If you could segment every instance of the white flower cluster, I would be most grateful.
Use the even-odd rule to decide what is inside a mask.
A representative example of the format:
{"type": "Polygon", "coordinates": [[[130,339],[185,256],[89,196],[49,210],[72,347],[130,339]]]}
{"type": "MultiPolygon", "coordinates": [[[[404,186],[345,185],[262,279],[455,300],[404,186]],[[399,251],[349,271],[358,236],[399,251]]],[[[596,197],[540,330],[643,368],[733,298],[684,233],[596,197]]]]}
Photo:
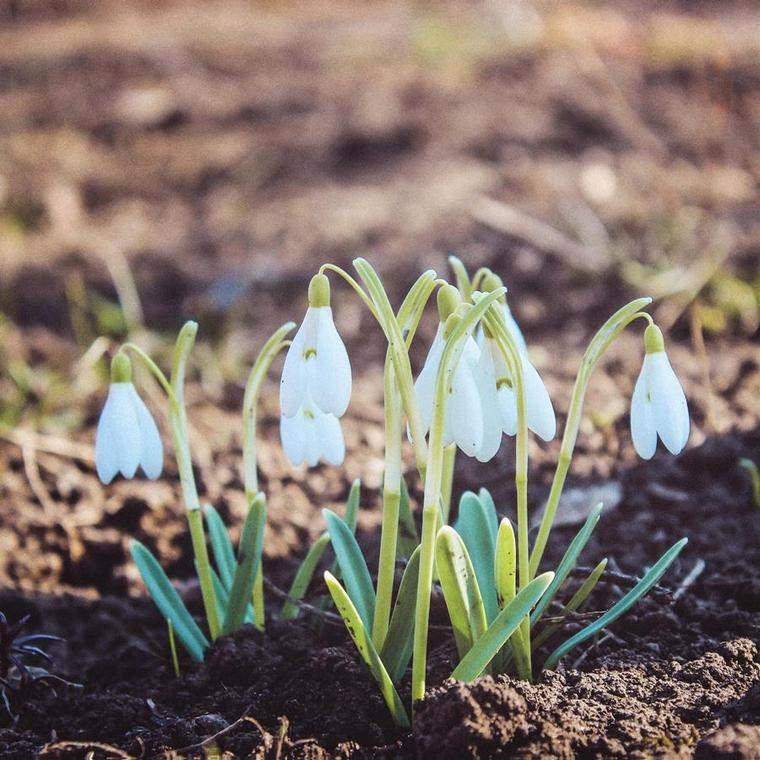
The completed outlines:
{"type": "MultiPolygon", "coordinates": [[[[352,388],[351,368],[346,348],[334,325],[327,277],[320,273],[311,280],[307,313],[289,348],[282,373],[280,395],[281,408],[280,433],[285,454],[294,465],[315,466],[321,459],[336,466],[344,462],[345,444],[339,419],[347,410],[352,388]]],[[[467,337],[452,379],[445,410],[444,445],[456,444],[465,454],[486,463],[497,454],[503,434],[517,434],[517,404],[514,379],[495,340],[481,329],[477,338],[467,337]]],[[[121,352],[112,360],[112,384],[98,424],[96,440],[96,469],[101,480],[107,484],[119,473],[130,479],[140,466],[150,479],[160,476],[163,464],[163,446],[154,420],[133,386],[129,358],[121,352]]],[[[656,451],[658,435],[670,452],[677,455],[685,446],[691,430],[686,397],[666,355],[661,331],[652,323],[645,332],[645,359],[632,396],[631,427],[634,448],[643,459],[650,459],[656,451]]],[[[547,442],[556,435],[556,420],[552,403],[541,377],[529,358],[526,342],[506,303],[502,307],[506,326],[520,355],[529,429],[547,442]]],[[[439,293],[440,323],[415,387],[425,435],[432,421],[436,379],[445,345],[443,301],[449,298],[449,314],[452,310],[452,286],[444,286],[439,293]]]]}

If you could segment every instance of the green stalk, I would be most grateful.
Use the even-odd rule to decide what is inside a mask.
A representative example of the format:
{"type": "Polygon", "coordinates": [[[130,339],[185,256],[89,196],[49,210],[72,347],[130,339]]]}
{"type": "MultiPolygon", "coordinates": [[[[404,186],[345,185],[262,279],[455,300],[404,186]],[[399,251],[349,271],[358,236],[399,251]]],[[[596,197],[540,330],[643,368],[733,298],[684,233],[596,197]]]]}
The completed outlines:
{"type": "Polygon", "coordinates": [[[448,524],[450,511],[453,487],[453,482],[457,449],[456,444],[452,444],[445,448],[444,454],[441,503],[442,501],[442,520],[444,525],[448,524]]]}
{"type": "MultiPolygon", "coordinates": [[[[276,355],[284,348],[290,344],[284,337],[295,328],[294,322],[288,322],[275,331],[262,348],[252,366],[245,388],[243,404],[243,470],[246,499],[250,508],[258,492],[258,481],[256,447],[257,404],[263,382],[276,355]]],[[[254,626],[263,631],[265,626],[265,603],[263,589],[263,576],[261,561],[257,570],[253,591],[254,626]]]]}
{"type": "MultiPolygon", "coordinates": [[[[384,372],[385,453],[381,539],[376,591],[376,602],[372,633],[373,643],[378,650],[382,650],[390,622],[396,555],[398,541],[402,459],[401,450],[403,435],[402,399],[398,388],[392,355],[389,347],[386,357],[384,372]]],[[[407,294],[396,318],[405,336],[405,350],[407,352],[415,333],[424,308],[436,285],[435,273],[430,271],[423,274],[414,284],[407,294]]]]}
{"type": "Polygon", "coordinates": [[[200,505],[192,465],[189,443],[187,418],[184,400],[184,385],[187,362],[194,343],[198,328],[197,323],[191,321],[186,323],[180,332],[175,345],[171,375],[170,418],[170,426],[191,536],[205,612],[212,641],[220,634],[220,624],[200,505]]]}
{"type": "Polygon", "coordinates": [[[381,650],[387,633],[390,619],[398,535],[399,517],[401,469],[401,445],[403,433],[402,408],[400,395],[396,388],[393,365],[389,351],[386,359],[384,372],[385,416],[385,463],[383,493],[383,505],[380,552],[376,591],[376,600],[372,634],[372,639],[376,649],[381,650]]]}
{"type": "MultiPolygon", "coordinates": [[[[517,414],[515,483],[517,500],[518,577],[520,590],[525,589],[531,580],[529,568],[529,544],[528,535],[529,527],[527,490],[528,474],[528,436],[527,415],[522,358],[520,352],[504,322],[502,313],[494,308],[486,317],[487,330],[493,335],[509,369],[513,382],[516,399],[517,414]]],[[[530,634],[530,619],[526,616],[525,620],[520,624],[519,633],[513,640],[518,668],[518,675],[525,680],[532,681],[530,634]]]]}
{"type": "Polygon", "coordinates": [[[557,465],[550,492],[530,558],[530,579],[535,576],[542,558],[555,517],[571,461],[581,422],[583,405],[588,384],[592,373],[602,355],[625,327],[638,318],[651,319],[649,315],[639,310],[651,303],[652,298],[639,298],[623,307],[610,317],[592,339],[584,355],[575,383],[557,465]]]}
{"type": "Polygon", "coordinates": [[[243,404],[243,470],[245,491],[249,506],[258,491],[258,482],[256,448],[257,403],[260,396],[262,384],[276,355],[284,348],[289,345],[289,341],[285,340],[285,336],[295,328],[294,322],[288,322],[275,331],[261,349],[251,369],[245,388],[243,404]]]}
{"type": "Polygon", "coordinates": [[[379,277],[372,266],[364,258],[356,258],[353,263],[364,284],[377,312],[378,319],[389,343],[389,351],[393,361],[398,386],[408,421],[418,469],[424,477],[427,450],[421,415],[417,402],[409,356],[402,330],[392,308],[385,290],[379,277]]]}
{"type": "Polygon", "coordinates": [[[489,294],[465,311],[464,316],[452,315],[449,319],[453,328],[447,338],[437,376],[432,419],[430,431],[423,504],[422,542],[415,616],[412,683],[411,694],[413,704],[424,697],[425,688],[427,644],[431,590],[433,577],[435,541],[441,510],[441,503],[444,451],[443,440],[446,400],[456,364],[461,354],[465,337],[469,334],[489,307],[506,290],[502,288],[489,294]]]}

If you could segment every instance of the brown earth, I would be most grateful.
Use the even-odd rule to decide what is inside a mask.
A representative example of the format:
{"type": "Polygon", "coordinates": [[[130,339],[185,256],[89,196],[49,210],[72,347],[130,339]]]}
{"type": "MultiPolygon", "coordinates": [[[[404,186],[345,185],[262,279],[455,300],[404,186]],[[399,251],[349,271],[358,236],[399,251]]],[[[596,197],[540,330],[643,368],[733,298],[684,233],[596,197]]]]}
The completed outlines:
{"type": "MultiPolygon", "coordinates": [[[[756,309],[736,307],[735,280],[758,282],[760,239],[756,189],[760,174],[760,13],[750,3],[522,3],[499,5],[475,2],[301,5],[182,1],[161,3],[18,0],[0,6],[0,311],[0,521],[0,608],[12,621],[31,610],[31,629],[64,635],[55,665],[85,689],[38,695],[0,729],[0,757],[31,758],[46,742],[102,742],[143,758],[190,748],[226,728],[217,745],[239,756],[344,756],[757,757],[759,718],[760,518],[737,458],[760,460],[760,365],[756,309]],[[661,582],[672,594],[653,594],[593,644],[532,686],[505,677],[464,685],[445,682],[454,654],[447,632],[434,632],[430,692],[409,735],[398,735],[342,628],[310,617],[221,640],[203,667],[184,662],[181,680],[172,675],[163,623],[144,594],[126,547],[132,536],[151,546],[191,603],[196,600],[190,546],[172,461],[159,483],[119,482],[105,489],[93,474],[92,435],[103,396],[104,368],[94,351],[79,361],[97,333],[125,337],[101,302],[125,295],[124,264],[133,272],[141,303],[132,335],[165,362],[171,333],[186,316],[200,319],[202,341],[189,394],[195,464],[203,492],[237,532],[246,506],[239,472],[242,383],[255,350],[278,324],[302,314],[307,279],[322,260],[348,265],[357,253],[372,257],[396,302],[416,274],[430,265],[443,275],[453,250],[473,269],[485,264],[499,270],[562,420],[583,346],[610,311],[643,292],[661,297],[654,311],[669,331],[668,350],[688,393],[693,421],[691,448],[675,461],[661,453],[652,463],[636,463],[627,428],[627,404],[641,359],[640,334],[624,335],[602,363],[592,384],[569,487],[581,489],[620,482],[623,500],[606,514],[582,557],[588,566],[607,556],[618,573],[636,576],[675,540],[687,534],[690,545],[661,582]],[[692,585],[675,592],[700,559],[706,564],[692,585]],[[525,227],[524,212],[550,227],[525,227]]],[[[353,477],[364,482],[359,538],[375,566],[379,520],[377,492],[382,472],[382,342],[368,314],[336,282],[335,311],[355,369],[355,393],[344,425],[349,453],[344,467],[295,472],[284,460],[277,438],[276,376],[266,390],[260,424],[260,471],[270,504],[265,566],[274,587],[286,587],[298,560],[322,529],[321,507],[340,508],[353,477]]],[[[513,511],[511,444],[489,465],[459,461],[456,491],[487,485],[504,515],[513,511]]],[[[532,445],[530,508],[543,503],[559,445],[532,445]]],[[[603,610],[620,597],[620,586],[610,582],[595,594],[588,609],[603,610]]],[[[48,751],[50,757],[116,756],[112,750],[81,747],[48,751]]],[[[558,559],[574,528],[557,527],[546,562],[558,559]]],[[[414,357],[416,367],[435,326],[428,316],[414,357]]],[[[144,385],[154,410],[161,396],[144,385]]],[[[270,588],[269,612],[280,603],[270,588]]]]}

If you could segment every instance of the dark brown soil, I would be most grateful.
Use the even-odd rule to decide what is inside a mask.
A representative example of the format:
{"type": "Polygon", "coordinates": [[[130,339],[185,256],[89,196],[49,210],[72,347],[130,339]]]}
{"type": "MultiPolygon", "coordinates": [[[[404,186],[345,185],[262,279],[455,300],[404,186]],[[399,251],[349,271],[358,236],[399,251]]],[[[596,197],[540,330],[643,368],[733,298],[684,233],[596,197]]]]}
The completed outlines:
{"type": "MultiPolygon", "coordinates": [[[[398,735],[365,668],[339,624],[307,617],[297,623],[270,623],[265,636],[249,628],[218,642],[202,667],[182,661],[183,677],[176,679],[170,669],[163,623],[148,601],[29,598],[5,592],[0,603],[12,620],[31,611],[31,626],[65,636],[69,642],[57,660],[63,673],[86,687],[38,697],[22,707],[17,725],[0,730],[0,757],[22,757],[51,741],[48,757],[78,757],[82,750],[55,749],[67,742],[105,743],[142,758],[176,748],[184,756],[201,756],[201,744],[219,731],[218,747],[240,756],[282,748],[292,757],[346,756],[495,757],[623,757],[734,751],[733,757],[754,758],[760,713],[760,514],[752,505],[748,485],[735,467],[737,455],[760,455],[760,435],[711,441],[672,462],[664,459],[624,474],[624,500],[602,523],[585,556],[590,564],[610,555],[620,573],[636,572],[682,534],[691,537],[690,547],[664,581],[673,590],[700,559],[706,568],[684,592],[651,594],[595,644],[571,654],[558,672],[545,673],[534,686],[505,677],[482,679],[472,685],[446,682],[435,688],[418,710],[413,735],[398,735]]],[[[431,676],[435,684],[453,667],[451,637],[437,629],[431,676]]],[[[592,606],[603,610],[621,593],[614,583],[593,594],[592,606]]]]}
{"type": "MultiPolygon", "coordinates": [[[[213,755],[215,745],[235,756],[482,757],[759,757],[760,522],[739,457],[760,461],[760,361],[757,312],[720,300],[728,277],[760,283],[757,187],[760,180],[760,14],[747,2],[511,3],[474,2],[276,3],[115,0],[17,0],[0,5],[0,606],[12,621],[31,611],[30,629],[63,635],[68,643],[55,648],[57,670],[85,688],[37,694],[19,709],[18,723],[0,717],[0,757],[73,757],[134,757],[213,755]],[[614,572],[636,576],[681,535],[691,541],[655,594],[533,686],[502,678],[469,685],[446,683],[454,652],[447,632],[433,630],[429,698],[419,707],[413,735],[399,735],[341,625],[312,617],[219,641],[203,667],[182,660],[182,678],[172,673],[163,622],[147,599],[127,549],[131,536],[146,542],[197,610],[189,537],[172,460],[159,483],[119,481],[105,489],[94,475],[92,441],[105,381],[102,366],[78,363],[98,332],[124,338],[123,326],[96,323],[97,298],[116,299],[113,275],[126,263],[135,276],[147,330],[133,336],[166,363],[171,332],[188,316],[201,322],[201,341],[188,394],[196,470],[203,495],[238,533],[245,507],[239,468],[241,387],[255,351],[276,326],[301,315],[308,277],[322,260],[348,265],[357,253],[371,256],[396,303],[406,286],[427,266],[443,274],[450,251],[500,272],[559,413],[560,431],[581,352],[596,327],[627,299],[653,292],[673,363],[684,382],[694,423],[690,447],[680,458],[638,463],[630,446],[626,407],[641,359],[641,335],[624,335],[601,364],[592,383],[568,488],[622,483],[623,500],[604,516],[582,559],[590,566],[606,555],[614,572]],[[549,224],[570,246],[504,229],[483,217],[483,198],[494,199],[549,224]],[[688,587],[675,591],[701,560],[705,568],[688,587]]],[[[356,390],[344,423],[348,454],[345,467],[295,471],[286,464],[277,437],[276,379],[266,386],[260,418],[260,472],[269,507],[264,568],[275,587],[286,587],[309,544],[323,529],[321,507],[340,509],[355,476],[364,483],[358,538],[375,567],[380,518],[377,494],[382,472],[382,343],[376,327],[346,289],[335,285],[335,312],[353,361],[356,390]]],[[[458,462],[456,490],[489,486],[502,513],[512,515],[513,450],[508,442],[493,463],[458,462]]],[[[531,444],[531,511],[545,499],[559,443],[531,444]]],[[[599,587],[588,609],[603,610],[621,596],[625,580],[599,587]]],[[[545,562],[557,560],[575,527],[557,527],[545,562]]],[[[416,368],[435,324],[426,316],[414,358],[416,368]]],[[[439,603],[432,611],[437,626],[447,619],[439,603]]]]}

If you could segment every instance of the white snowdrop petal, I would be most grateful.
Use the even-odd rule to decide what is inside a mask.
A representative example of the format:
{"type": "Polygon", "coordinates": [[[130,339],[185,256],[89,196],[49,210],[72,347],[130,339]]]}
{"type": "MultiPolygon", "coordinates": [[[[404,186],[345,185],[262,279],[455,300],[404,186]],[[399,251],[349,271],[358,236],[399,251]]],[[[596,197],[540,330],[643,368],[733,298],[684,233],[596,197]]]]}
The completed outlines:
{"type": "Polygon", "coordinates": [[[141,441],[141,448],[140,465],[144,473],[149,479],[154,480],[160,476],[163,468],[163,446],[159,431],[153,417],[133,386],[132,388],[133,402],[137,418],[141,441]]]}
{"type": "Polygon", "coordinates": [[[332,415],[321,415],[318,421],[318,434],[321,439],[321,447],[324,460],[329,463],[336,466],[342,464],[345,456],[345,443],[339,419],[332,415]]]}
{"type": "Polygon", "coordinates": [[[635,450],[641,458],[647,460],[653,458],[657,444],[657,434],[651,402],[648,397],[646,356],[645,361],[634,388],[632,397],[630,417],[632,438],[635,450]]]}
{"type": "Polygon", "coordinates": [[[666,447],[673,455],[680,453],[687,441],[690,427],[687,402],[681,385],[664,351],[647,355],[646,360],[650,360],[648,368],[651,386],[651,404],[658,434],[666,447]]]}
{"type": "Polygon", "coordinates": [[[513,316],[508,305],[505,304],[504,309],[504,315],[506,327],[521,353],[527,356],[527,344],[521,330],[513,316]]]}
{"type": "Polygon", "coordinates": [[[134,404],[134,389],[131,381],[122,383],[112,383],[108,395],[112,398],[112,418],[113,444],[119,472],[127,479],[134,477],[140,462],[141,450],[141,438],[137,414],[134,404]]]}
{"type": "Polygon", "coordinates": [[[305,435],[304,426],[305,420],[300,409],[297,414],[291,417],[282,415],[280,419],[280,433],[283,449],[287,457],[293,466],[297,466],[304,462],[305,456],[304,452],[305,446],[305,435]]]}
{"type": "Polygon", "coordinates": [[[313,401],[322,412],[332,414],[339,418],[345,413],[350,399],[352,383],[350,361],[344,344],[334,324],[331,307],[312,307],[317,316],[316,339],[316,355],[313,360],[314,364],[314,371],[309,377],[309,391],[313,401]]]}
{"type": "Polygon", "coordinates": [[[443,337],[443,327],[439,326],[422,369],[415,383],[415,390],[425,434],[431,425],[436,380],[441,358],[445,345],[443,337]]]}
{"type": "Polygon", "coordinates": [[[549,441],[553,439],[556,433],[556,419],[552,403],[547,390],[538,372],[527,358],[523,357],[522,359],[526,401],[528,426],[533,432],[545,441],[549,441]]]}
{"type": "Polygon", "coordinates": [[[481,415],[483,422],[483,437],[481,445],[476,455],[477,460],[484,462],[490,461],[496,454],[500,446],[502,434],[501,416],[497,394],[493,357],[491,348],[487,343],[482,348],[476,372],[481,401],[481,415]]]}
{"type": "Polygon", "coordinates": [[[280,404],[282,414],[289,418],[295,416],[304,400],[306,389],[306,383],[303,352],[306,334],[308,330],[308,310],[307,315],[295,335],[286,355],[281,377],[280,394],[280,404]]]}
{"type": "Polygon", "coordinates": [[[506,385],[502,385],[497,392],[501,422],[504,433],[511,436],[515,436],[517,431],[517,411],[515,394],[512,388],[506,385]]]}
{"type": "Polygon", "coordinates": [[[118,432],[113,414],[113,400],[110,388],[109,393],[100,416],[96,432],[95,452],[96,468],[99,479],[105,484],[109,484],[118,473],[118,465],[116,448],[118,444],[118,432]]]}
{"type": "Polygon", "coordinates": [[[318,429],[315,417],[308,417],[308,413],[305,422],[304,453],[305,461],[309,467],[315,467],[319,462],[321,455],[321,442],[318,433],[318,429]]]}
{"type": "Polygon", "coordinates": [[[469,456],[474,457],[483,444],[483,422],[480,396],[475,378],[470,369],[464,361],[460,360],[456,369],[452,384],[452,393],[449,399],[450,404],[449,409],[452,437],[462,451],[469,456]]]}

